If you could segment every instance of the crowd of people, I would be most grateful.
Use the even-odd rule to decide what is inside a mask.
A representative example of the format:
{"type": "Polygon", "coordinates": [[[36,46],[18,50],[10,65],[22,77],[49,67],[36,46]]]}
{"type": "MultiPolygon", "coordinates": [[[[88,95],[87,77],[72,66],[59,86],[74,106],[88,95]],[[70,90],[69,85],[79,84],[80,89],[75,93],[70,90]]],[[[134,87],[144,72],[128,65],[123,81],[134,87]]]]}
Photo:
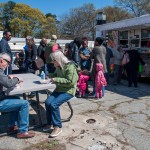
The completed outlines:
{"type": "MultiPolygon", "coordinates": [[[[56,88],[49,97],[45,101],[47,124],[42,131],[47,131],[52,130],[50,136],[55,137],[59,135],[62,131],[62,127],[61,118],[59,107],[65,102],[69,100],[76,94],[80,97],[85,97],[86,93],[94,98],[98,99],[104,97],[104,90],[106,85],[111,84],[110,79],[110,59],[113,58],[114,60],[114,75],[112,83],[114,86],[120,83],[123,66],[122,65],[122,60],[125,53],[128,53],[130,60],[124,67],[127,72],[128,82],[128,86],[131,87],[133,82],[135,87],[137,87],[138,69],[139,63],[146,65],[136,50],[132,49],[125,52],[120,44],[117,48],[115,48],[110,46],[104,39],[100,37],[96,37],[94,42],[94,46],[92,49],[88,47],[88,38],[86,37],[81,38],[79,37],[75,38],[71,43],[66,43],[64,50],[57,42],[57,38],[56,34],[51,36],[51,40],[48,44],[46,38],[42,38],[39,46],[38,47],[35,45],[34,38],[30,36],[26,36],[26,44],[23,51],[16,54],[16,58],[14,62],[19,68],[21,73],[35,73],[37,68],[35,68],[35,61],[38,57],[42,59],[44,65],[38,70],[46,72],[45,73],[52,83],[56,84],[56,88]],[[90,92],[88,89],[88,81],[90,78],[93,82],[93,91],[90,92]]],[[[0,43],[0,112],[10,112],[10,121],[8,127],[10,131],[17,130],[17,138],[29,138],[34,137],[34,133],[28,131],[29,117],[29,103],[25,100],[21,100],[17,97],[7,96],[5,93],[4,88],[11,88],[20,82],[24,82],[20,79],[15,77],[15,75],[11,75],[12,73],[11,63],[12,59],[12,53],[8,42],[11,38],[11,34],[8,30],[3,33],[3,37],[0,43]]],[[[30,96],[34,95],[33,91],[30,96]]]]}

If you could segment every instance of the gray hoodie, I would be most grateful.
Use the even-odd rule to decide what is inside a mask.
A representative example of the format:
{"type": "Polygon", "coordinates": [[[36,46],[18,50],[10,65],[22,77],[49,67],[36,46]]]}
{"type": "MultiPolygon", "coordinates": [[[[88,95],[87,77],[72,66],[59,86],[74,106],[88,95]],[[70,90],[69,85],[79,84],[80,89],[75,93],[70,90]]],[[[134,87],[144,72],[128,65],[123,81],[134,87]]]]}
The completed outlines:
{"type": "Polygon", "coordinates": [[[12,88],[19,82],[18,78],[14,77],[13,79],[7,78],[9,77],[4,74],[4,70],[0,68],[0,100],[6,99],[5,98],[6,95],[5,94],[4,88],[12,88]]]}
{"type": "Polygon", "coordinates": [[[119,52],[118,50],[114,49],[111,51],[113,52],[114,60],[114,64],[119,65],[121,65],[122,60],[123,56],[123,52],[119,52]]]}

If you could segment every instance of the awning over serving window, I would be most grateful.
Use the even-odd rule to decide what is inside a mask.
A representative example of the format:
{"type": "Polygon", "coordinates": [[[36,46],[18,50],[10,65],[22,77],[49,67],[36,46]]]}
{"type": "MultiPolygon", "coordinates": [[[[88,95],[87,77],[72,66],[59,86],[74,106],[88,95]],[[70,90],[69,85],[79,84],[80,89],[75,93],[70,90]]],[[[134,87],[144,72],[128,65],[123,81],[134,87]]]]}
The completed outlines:
{"type": "Polygon", "coordinates": [[[150,14],[146,14],[148,15],[144,15],[139,17],[128,19],[115,22],[105,24],[101,25],[97,25],[96,28],[97,31],[116,30],[124,30],[128,28],[134,28],[139,27],[143,28],[146,27],[144,28],[150,27],[150,14]]]}

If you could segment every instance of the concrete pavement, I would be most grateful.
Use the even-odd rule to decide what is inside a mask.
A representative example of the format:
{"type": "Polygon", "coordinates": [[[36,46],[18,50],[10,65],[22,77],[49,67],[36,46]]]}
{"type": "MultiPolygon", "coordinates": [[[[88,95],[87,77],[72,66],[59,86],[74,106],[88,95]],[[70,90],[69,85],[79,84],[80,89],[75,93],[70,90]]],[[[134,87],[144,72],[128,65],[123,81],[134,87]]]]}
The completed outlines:
{"type": "MultiPolygon", "coordinates": [[[[107,86],[105,92],[105,96],[98,100],[93,99],[89,98],[81,98],[71,101],[72,106],[74,110],[74,114],[70,122],[63,123],[63,130],[62,134],[58,137],[52,139],[48,137],[49,133],[44,133],[41,128],[35,130],[36,136],[31,139],[15,139],[16,135],[0,137],[0,149],[18,150],[23,149],[39,149],[32,146],[41,142],[56,140],[60,143],[64,145],[60,148],[57,149],[76,150],[150,150],[150,86],[145,84],[139,84],[139,88],[131,87],[127,87],[127,82],[122,80],[122,84],[116,86],[112,85],[107,86]]],[[[69,114],[69,109],[66,103],[61,108],[62,118],[66,118],[69,114]]],[[[36,123],[37,121],[36,115],[34,110],[36,110],[35,106],[30,110],[31,114],[31,123],[36,123]]],[[[42,117],[44,123],[45,121],[45,115],[44,104],[41,104],[42,112],[42,117]]],[[[46,99],[46,95],[41,92],[40,97],[41,102],[46,99]]],[[[1,124],[2,127],[6,124],[1,124]]]]}

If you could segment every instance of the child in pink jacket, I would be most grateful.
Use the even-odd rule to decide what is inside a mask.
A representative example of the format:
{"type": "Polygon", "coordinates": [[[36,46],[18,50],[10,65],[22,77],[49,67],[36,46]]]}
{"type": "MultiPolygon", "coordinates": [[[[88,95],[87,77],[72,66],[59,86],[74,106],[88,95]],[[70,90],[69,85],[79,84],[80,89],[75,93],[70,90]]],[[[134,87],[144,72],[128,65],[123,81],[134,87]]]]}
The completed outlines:
{"type": "Polygon", "coordinates": [[[88,79],[89,81],[89,76],[84,74],[81,72],[79,72],[79,79],[77,84],[79,91],[79,97],[82,97],[83,96],[84,98],[86,89],[87,83],[88,79]]]}
{"type": "Polygon", "coordinates": [[[103,94],[102,91],[103,86],[106,86],[107,82],[106,84],[106,80],[104,76],[103,69],[103,64],[99,63],[96,63],[96,70],[97,72],[95,80],[95,84],[96,98],[101,98],[103,94]]]}

